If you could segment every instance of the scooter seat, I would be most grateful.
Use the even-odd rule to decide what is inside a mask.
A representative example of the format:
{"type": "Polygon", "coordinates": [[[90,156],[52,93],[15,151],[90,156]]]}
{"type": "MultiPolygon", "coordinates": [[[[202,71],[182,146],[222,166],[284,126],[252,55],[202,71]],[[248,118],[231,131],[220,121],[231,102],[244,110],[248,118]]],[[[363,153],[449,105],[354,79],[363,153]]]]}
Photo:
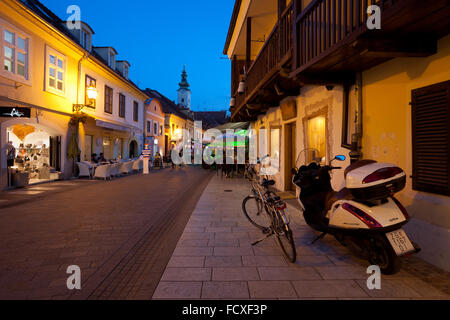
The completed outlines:
{"type": "Polygon", "coordinates": [[[334,191],[329,193],[326,198],[325,201],[325,212],[328,212],[331,208],[334,203],[340,200],[350,200],[354,199],[354,198],[349,189],[345,188],[344,188],[338,192],[334,191]]]}

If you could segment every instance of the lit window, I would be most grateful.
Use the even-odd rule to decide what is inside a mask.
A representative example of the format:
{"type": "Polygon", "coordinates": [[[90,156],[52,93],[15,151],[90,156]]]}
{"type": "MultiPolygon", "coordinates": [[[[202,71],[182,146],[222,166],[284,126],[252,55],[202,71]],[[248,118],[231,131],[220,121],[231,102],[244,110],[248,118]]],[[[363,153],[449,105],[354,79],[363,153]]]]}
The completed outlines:
{"type": "Polygon", "coordinates": [[[3,71],[8,73],[9,75],[13,75],[28,80],[28,62],[29,42],[29,38],[11,28],[0,25],[0,31],[2,32],[3,38],[2,48],[3,50],[3,71]]]}
{"type": "Polygon", "coordinates": [[[85,104],[87,105],[91,108],[95,109],[96,105],[96,100],[93,100],[89,99],[87,88],[92,87],[96,88],[96,80],[93,78],[87,75],[86,74],[85,81],[85,104]]]}
{"type": "Polygon", "coordinates": [[[308,162],[318,161],[322,164],[326,163],[326,116],[318,116],[307,120],[307,147],[315,150],[308,155],[308,162]]]}
{"type": "Polygon", "coordinates": [[[64,93],[65,91],[66,65],[66,57],[54,50],[47,46],[46,79],[46,91],[57,93],[64,93]]]}

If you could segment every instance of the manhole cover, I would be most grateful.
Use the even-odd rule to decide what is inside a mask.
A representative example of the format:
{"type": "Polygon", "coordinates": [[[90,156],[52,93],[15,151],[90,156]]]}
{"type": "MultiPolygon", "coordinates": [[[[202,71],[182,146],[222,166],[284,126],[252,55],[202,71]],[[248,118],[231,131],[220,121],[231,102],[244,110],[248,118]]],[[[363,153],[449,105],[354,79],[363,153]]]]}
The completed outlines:
{"type": "Polygon", "coordinates": [[[224,190],[224,192],[229,193],[234,192],[231,190],[224,190]]]}

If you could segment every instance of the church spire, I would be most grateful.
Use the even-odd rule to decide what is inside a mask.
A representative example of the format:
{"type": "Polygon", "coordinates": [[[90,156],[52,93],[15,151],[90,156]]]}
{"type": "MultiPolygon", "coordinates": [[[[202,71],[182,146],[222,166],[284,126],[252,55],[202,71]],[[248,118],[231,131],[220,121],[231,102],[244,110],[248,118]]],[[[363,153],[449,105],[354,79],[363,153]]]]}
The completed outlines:
{"type": "Polygon", "coordinates": [[[188,82],[187,81],[187,71],[186,73],[185,65],[184,65],[181,77],[182,77],[181,82],[179,84],[180,88],[188,89],[190,86],[188,82]]]}
{"type": "Polygon", "coordinates": [[[191,102],[191,92],[189,83],[187,81],[187,74],[185,66],[184,65],[183,70],[181,76],[181,81],[179,84],[179,89],[177,90],[178,94],[178,105],[186,109],[190,110],[191,102]]]}

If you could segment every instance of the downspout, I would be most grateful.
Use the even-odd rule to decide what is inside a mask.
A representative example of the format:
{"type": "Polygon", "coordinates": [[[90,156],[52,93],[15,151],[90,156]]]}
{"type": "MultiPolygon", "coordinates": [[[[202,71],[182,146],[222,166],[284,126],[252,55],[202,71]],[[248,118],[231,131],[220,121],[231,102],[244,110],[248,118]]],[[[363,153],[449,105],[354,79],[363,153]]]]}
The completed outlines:
{"type": "Polygon", "coordinates": [[[88,58],[89,58],[90,54],[89,52],[85,53],[84,53],[82,58],[78,61],[78,74],[77,91],[77,97],[76,99],[78,105],[79,103],[79,93],[80,89],[81,75],[81,67],[82,61],[88,58]]]}
{"type": "MultiPolygon", "coordinates": [[[[90,55],[89,51],[88,53],[84,53],[80,60],[78,62],[78,75],[77,88],[77,92],[76,103],[79,104],[79,94],[80,90],[81,74],[81,65],[83,60],[87,59],[90,55]]],[[[78,119],[76,125],[75,129],[75,133],[77,137],[78,141],[78,145],[80,140],[79,131],[79,123],[78,119]]],[[[73,171],[75,170],[73,167],[73,171]]],[[[78,156],[81,157],[81,156],[82,155],[78,156]]]]}
{"type": "Polygon", "coordinates": [[[363,91],[362,80],[362,73],[358,72],[356,75],[356,84],[357,88],[358,100],[356,115],[357,122],[356,125],[356,132],[352,136],[352,144],[351,148],[350,157],[351,163],[354,163],[362,159],[363,154],[361,153],[362,148],[363,126],[363,120],[362,118],[363,114],[363,110],[362,106],[363,102],[363,94],[362,89],[363,91]]]}

